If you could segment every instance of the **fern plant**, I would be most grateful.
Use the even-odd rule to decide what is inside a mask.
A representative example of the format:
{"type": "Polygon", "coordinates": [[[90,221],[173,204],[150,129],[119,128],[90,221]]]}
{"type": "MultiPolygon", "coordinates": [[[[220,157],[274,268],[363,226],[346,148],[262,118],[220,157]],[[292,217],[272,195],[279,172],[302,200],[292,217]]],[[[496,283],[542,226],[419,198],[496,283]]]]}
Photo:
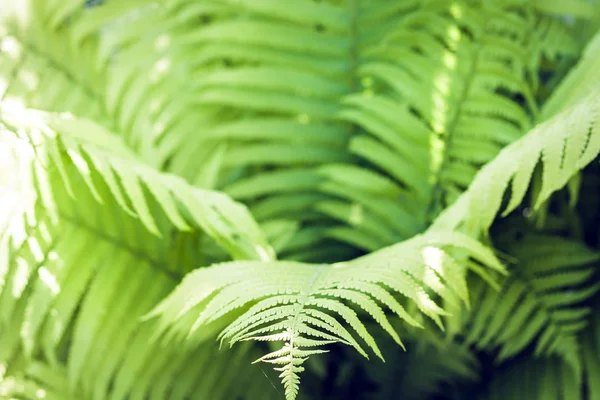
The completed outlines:
{"type": "Polygon", "coordinates": [[[500,0],[371,0],[124,0],[0,0],[0,397],[34,399],[216,399],[375,398],[480,398],[600,399],[598,327],[599,252],[598,205],[600,137],[596,126],[600,99],[600,35],[596,34],[600,8],[591,0],[500,0]],[[353,354],[390,360],[392,365],[367,363],[353,354]],[[275,372],[251,362],[271,364],[275,372]]]}

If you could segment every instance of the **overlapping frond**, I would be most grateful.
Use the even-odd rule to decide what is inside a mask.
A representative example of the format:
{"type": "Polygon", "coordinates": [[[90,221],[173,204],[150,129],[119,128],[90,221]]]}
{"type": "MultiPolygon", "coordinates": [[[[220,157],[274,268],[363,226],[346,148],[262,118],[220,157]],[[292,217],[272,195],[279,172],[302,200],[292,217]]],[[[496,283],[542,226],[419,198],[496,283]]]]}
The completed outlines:
{"type": "Polygon", "coordinates": [[[192,127],[200,123],[182,96],[188,84],[185,62],[172,56],[181,53],[181,42],[176,40],[179,33],[194,28],[193,15],[180,15],[169,10],[165,4],[152,0],[108,1],[98,7],[87,7],[84,0],[61,1],[27,0],[20,1],[2,0],[0,6],[0,99],[47,111],[66,112],[91,119],[123,137],[126,143],[146,162],[162,169],[169,155],[154,146],[168,129],[172,137],[184,140],[193,138],[192,127]]]}
{"type": "Polygon", "coordinates": [[[463,229],[474,235],[487,232],[499,212],[506,216],[522,204],[537,166],[541,166],[540,176],[541,184],[539,190],[533,194],[533,207],[538,208],[556,191],[563,188],[573,176],[595,159],[600,151],[600,135],[597,124],[597,116],[600,109],[600,87],[595,83],[598,76],[600,55],[600,36],[596,36],[587,49],[585,55],[548,102],[547,111],[543,112],[547,120],[538,125],[522,138],[503,149],[497,157],[481,169],[465,194],[443,212],[433,225],[433,229],[463,229]],[[503,204],[505,192],[509,191],[508,202],[503,204]]]}
{"type": "Polygon", "coordinates": [[[248,205],[276,243],[283,259],[319,260],[323,253],[346,259],[354,254],[347,246],[369,252],[424,231],[431,218],[468,186],[478,167],[493,158],[503,146],[519,138],[532,125],[537,106],[535,82],[538,64],[549,55],[577,53],[568,39],[549,43],[551,28],[534,35],[539,24],[555,27],[561,22],[536,13],[529,5],[517,6],[511,2],[409,1],[394,4],[384,1],[356,1],[288,2],[284,8],[278,0],[244,1],[212,0],[196,6],[173,0],[172,9],[207,23],[181,37],[196,54],[188,63],[194,82],[188,93],[201,119],[197,133],[178,151],[182,136],[166,134],[158,148],[171,150],[169,169],[205,186],[207,180],[248,205]]]}
{"type": "Polygon", "coordinates": [[[97,190],[93,175],[97,173],[102,185],[106,186],[120,208],[138,219],[149,232],[158,235],[166,233],[173,228],[183,231],[198,229],[207,233],[236,258],[270,260],[273,255],[259,228],[244,206],[234,202],[221,193],[192,187],[176,176],[163,174],[137,161],[133,155],[115,136],[89,120],[78,119],[68,116],[25,110],[18,107],[4,107],[0,109],[6,139],[10,140],[24,152],[35,155],[32,160],[35,177],[32,183],[38,191],[42,207],[50,214],[61,211],[61,198],[53,185],[60,185],[60,182],[51,182],[59,176],[63,181],[65,194],[73,194],[74,187],[82,184],[96,201],[104,202],[97,190]],[[72,168],[76,176],[74,181],[68,178],[67,168],[72,168]]]}
{"type": "Polygon", "coordinates": [[[195,362],[202,357],[212,357],[210,347],[199,350],[173,346],[162,346],[152,341],[154,331],[151,324],[140,326],[139,318],[148,312],[172,290],[182,275],[190,269],[211,262],[203,252],[210,242],[199,240],[205,235],[228,251],[233,258],[270,260],[272,255],[257,226],[244,207],[221,194],[191,187],[180,178],[159,173],[136,160],[121,141],[90,121],[3,106],[0,110],[0,129],[2,149],[9,158],[10,175],[3,175],[1,202],[10,201],[11,213],[3,217],[0,248],[0,360],[6,377],[30,380],[28,369],[31,362],[45,364],[54,372],[64,369],[70,394],[80,393],[89,399],[129,399],[144,398],[148,394],[182,399],[207,394],[198,388],[206,374],[206,365],[195,362]]]}
{"type": "MultiPolygon", "coordinates": [[[[563,362],[560,358],[551,357],[539,359],[532,358],[509,363],[503,366],[493,377],[486,396],[481,397],[486,400],[523,399],[555,400],[582,399],[581,381],[569,365],[563,362]]],[[[467,396],[472,399],[472,394],[467,396]]]]}
{"type": "MultiPolygon", "coordinates": [[[[0,230],[0,395],[30,398],[43,394],[49,398],[234,398],[238,395],[278,396],[255,368],[236,386],[222,382],[257,351],[252,346],[223,358],[205,341],[217,335],[231,344],[249,340],[266,342],[273,351],[257,359],[277,366],[288,398],[295,398],[306,359],[334,343],[347,344],[366,356],[365,346],[384,358],[363,319],[368,315],[398,343],[402,343],[389,317],[420,328],[426,316],[441,326],[441,318],[469,301],[465,271],[472,269],[489,282],[495,282],[481,263],[503,272],[492,253],[470,237],[486,232],[501,208],[508,214],[522,202],[540,157],[542,185],[533,197],[538,206],[596,156],[600,148],[595,125],[600,89],[590,84],[598,69],[598,38],[588,49],[580,65],[539,114],[539,104],[562,75],[558,73],[547,82],[538,82],[538,74],[548,65],[579,54],[567,22],[544,14],[591,14],[596,8],[584,1],[478,1],[238,0],[107,0],[95,8],[82,0],[0,0],[0,100],[11,107],[0,106],[0,160],[18,174],[1,173],[0,230]],[[202,188],[217,187],[248,204],[282,256],[291,260],[335,261],[384,247],[423,231],[442,208],[460,198],[427,233],[347,263],[313,265],[296,262],[268,262],[274,255],[247,210],[222,194],[190,187],[183,179],[159,173],[149,165],[175,173],[202,188]],[[173,291],[180,278],[192,268],[226,258],[263,260],[228,263],[194,271],[173,291]],[[478,169],[539,121],[545,121],[486,166],[462,198],[478,169]],[[14,104],[88,117],[94,121],[20,110],[14,104]],[[104,128],[119,134],[144,164],[104,128]],[[511,187],[508,206],[501,207],[504,194],[511,187]],[[161,317],[139,324],[140,315],[161,317]]],[[[582,247],[567,261],[554,256],[542,269],[536,256],[545,246],[524,242],[520,257],[525,267],[504,280],[499,293],[476,283],[478,297],[467,341],[483,348],[500,346],[503,357],[514,354],[536,338],[538,354],[558,353],[576,368],[572,377],[559,363],[535,377],[560,380],[548,387],[570,393],[579,378],[575,336],[583,327],[589,309],[579,304],[598,289],[588,282],[591,267],[565,268],[596,260],[596,254],[582,247]],[[510,309],[520,318],[500,327],[510,309]]],[[[542,244],[570,252],[574,244],[536,236],[542,244]]],[[[440,370],[465,371],[466,363],[439,362],[440,370]]],[[[597,366],[583,355],[588,374],[597,366]]],[[[460,350],[453,356],[470,359],[460,350]]]]}
{"type": "Polygon", "coordinates": [[[510,275],[503,280],[501,291],[496,291],[480,280],[469,285],[475,307],[463,316],[465,341],[483,350],[497,350],[500,361],[513,356],[534,343],[535,356],[562,356],[568,364],[581,374],[582,368],[579,353],[578,334],[586,325],[592,310],[587,302],[600,288],[595,276],[600,254],[578,241],[549,235],[531,233],[512,243],[504,250],[517,261],[509,269],[510,275]]]}
{"type": "Polygon", "coordinates": [[[376,343],[355,310],[369,315],[398,343],[402,345],[400,338],[391,325],[385,311],[389,310],[410,325],[421,326],[421,316],[425,315],[441,326],[440,316],[448,314],[434,300],[438,296],[446,302],[456,304],[468,301],[465,277],[465,267],[453,258],[452,253],[460,248],[476,260],[466,264],[484,275],[490,274],[475,262],[480,262],[499,272],[505,271],[490,250],[466,236],[431,232],[351,261],[329,265],[307,264],[292,262],[258,263],[254,262],[241,262],[227,263],[197,270],[187,276],[178,287],[150,316],[160,316],[158,320],[170,339],[203,337],[205,329],[212,329],[212,324],[237,311],[242,313],[220,333],[220,338],[232,344],[246,340],[283,342],[283,347],[256,360],[276,365],[283,382],[287,398],[295,399],[299,388],[299,373],[304,370],[303,364],[309,356],[325,352],[323,346],[333,343],[341,343],[351,346],[366,357],[365,345],[379,357],[384,359],[376,343]],[[399,301],[398,295],[404,296],[409,302],[399,301]]]}

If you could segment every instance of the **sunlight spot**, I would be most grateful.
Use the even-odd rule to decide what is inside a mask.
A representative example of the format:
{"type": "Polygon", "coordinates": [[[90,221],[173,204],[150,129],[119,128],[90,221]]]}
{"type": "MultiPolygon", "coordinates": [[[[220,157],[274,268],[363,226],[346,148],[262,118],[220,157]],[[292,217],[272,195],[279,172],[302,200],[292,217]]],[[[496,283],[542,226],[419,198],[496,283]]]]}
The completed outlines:
{"type": "Polygon", "coordinates": [[[450,108],[448,102],[450,91],[450,78],[448,74],[441,74],[436,77],[434,84],[437,90],[432,94],[432,101],[433,105],[432,114],[432,125],[435,132],[439,133],[444,132],[447,122],[449,110],[450,108]]]}
{"type": "Polygon", "coordinates": [[[447,118],[447,105],[445,97],[439,93],[434,94],[432,100],[433,106],[432,115],[432,120],[431,124],[435,133],[441,133],[445,131],[445,127],[447,118]]]}
{"type": "Polygon", "coordinates": [[[445,111],[448,109],[447,102],[445,99],[450,93],[450,78],[448,74],[444,74],[442,75],[438,75],[435,80],[434,84],[436,88],[439,93],[434,93],[433,97],[434,101],[434,105],[441,108],[445,111]]]}
{"type": "Polygon", "coordinates": [[[152,139],[157,139],[161,137],[161,136],[164,132],[166,127],[164,123],[162,122],[158,122],[154,124],[152,131],[152,139]]]}
{"type": "Polygon", "coordinates": [[[27,89],[32,90],[36,89],[39,85],[39,78],[37,75],[30,71],[24,71],[22,70],[19,75],[20,78],[22,82],[27,89]]]}
{"type": "Polygon", "coordinates": [[[438,275],[437,275],[433,269],[429,268],[427,268],[424,272],[423,278],[423,282],[429,287],[434,289],[435,290],[443,290],[444,287],[440,280],[438,275]]]}
{"type": "MultiPolygon", "coordinates": [[[[40,223],[35,225],[39,226],[38,227],[38,230],[37,230],[42,240],[43,240],[47,242],[51,242],[53,237],[51,232],[49,231],[47,223],[40,223]]],[[[53,251],[51,253],[57,254],[53,251]]]]}
{"type": "Polygon", "coordinates": [[[55,276],[45,267],[40,267],[38,270],[38,274],[41,280],[50,290],[53,295],[57,295],[60,291],[60,286],[55,276]]]}
{"type": "Polygon", "coordinates": [[[161,73],[165,72],[169,69],[171,65],[171,61],[168,59],[163,58],[156,63],[155,68],[156,71],[161,73]]]}
{"type": "Polygon", "coordinates": [[[336,262],[338,263],[330,264],[328,268],[336,269],[340,269],[348,267],[348,263],[346,262],[336,262]]]}
{"type": "MultiPolygon", "coordinates": [[[[3,142],[3,144],[0,148],[0,172],[2,173],[0,176],[0,188],[2,188],[2,192],[4,191],[4,187],[10,187],[13,180],[13,175],[10,173],[13,172],[13,165],[15,161],[13,154],[13,150],[10,146],[6,146],[3,142]]],[[[0,140],[3,136],[5,135],[0,135],[0,140]]]]}
{"type": "Polygon", "coordinates": [[[155,42],[155,48],[157,51],[161,51],[165,49],[171,43],[171,39],[169,35],[165,34],[163,34],[158,37],[155,42]]]}
{"type": "Polygon", "coordinates": [[[298,122],[299,122],[302,124],[309,124],[311,120],[310,116],[308,114],[302,113],[304,114],[299,114],[297,118],[298,122]]]}
{"type": "Polygon", "coordinates": [[[454,53],[450,52],[445,52],[445,53],[443,57],[443,61],[444,65],[450,69],[455,69],[457,65],[457,57],[454,53]]]}
{"type": "Polygon", "coordinates": [[[442,126],[443,130],[443,123],[446,119],[445,115],[448,109],[448,105],[444,95],[440,93],[438,93],[433,96],[432,102],[434,107],[434,113],[438,114],[437,118],[438,118],[437,124],[442,126]]]}
{"type": "Polygon", "coordinates": [[[14,15],[16,20],[21,26],[21,27],[26,29],[30,26],[31,22],[31,17],[33,9],[29,1],[10,1],[6,2],[3,2],[1,6],[9,8],[9,10],[5,15],[14,15]],[[11,5],[14,10],[10,10],[11,5]]]}
{"type": "Polygon", "coordinates": [[[447,37],[451,43],[451,44],[456,45],[459,41],[461,37],[461,32],[459,28],[455,26],[451,26],[448,30],[447,33],[447,37]]]}
{"type": "Polygon", "coordinates": [[[351,206],[351,210],[349,218],[349,222],[353,225],[359,225],[363,222],[364,218],[364,210],[362,205],[356,203],[351,206]]]}
{"type": "Polygon", "coordinates": [[[443,264],[444,252],[440,249],[432,246],[428,246],[423,249],[422,254],[426,264],[437,272],[441,273],[443,269],[443,264]]]}
{"type": "Polygon", "coordinates": [[[159,111],[163,104],[163,99],[161,98],[156,98],[152,100],[150,104],[150,108],[151,112],[155,112],[159,111]]]}
{"type": "MultiPolygon", "coordinates": [[[[442,137],[438,134],[439,135],[431,135],[430,140],[430,155],[432,170],[435,172],[439,170],[443,161],[444,155],[445,143],[442,137]]],[[[435,173],[429,177],[429,183],[434,184],[436,177],[435,173]]]]}
{"type": "Polygon", "coordinates": [[[171,68],[171,64],[172,64],[170,59],[163,58],[156,62],[153,69],[150,74],[150,77],[151,81],[155,82],[159,79],[171,68]]]}
{"type": "Polygon", "coordinates": [[[427,293],[422,290],[418,290],[416,294],[418,304],[419,304],[424,308],[434,312],[438,311],[439,308],[427,294],[427,293]]]}
{"type": "Polygon", "coordinates": [[[422,254],[425,264],[429,267],[425,271],[423,281],[429,286],[437,290],[443,290],[444,286],[440,279],[440,276],[444,276],[443,271],[443,264],[444,252],[440,249],[432,246],[428,246],[423,249],[422,254]]]}
{"type": "Polygon", "coordinates": [[[73,163],[80,172],[82,174],[87,175],[91,175],[91,171],[87,163],[81,155],[80,153],[76,152],[69,152],[69,155],[73,163]]]}
{"type": "Polygon", "coordinates": [[[1,102],[3,103],[3,107],[10,108],[25,108],[26,104],[23,98],[15,96],[8,96],[1,102]]]}
{"type": "Polygon", "coordinates": [[[0,52],[5,53],[12,58],[16,59],[20,58],[22,51],[22,47],[20,43],[13,37],[4,37],[0,43],[0,52]]]}
{"type": "Polygon", "coordinates": [[[20,297],[22,292],[26,286],[29,279],[29,267],[27,261],[20,257],[16,261],[17,265],[15,275],[13,281],[13,288],[12,293],[13,297],[18,298],[20,297]]]}
{"type": "Polygon", "coordinates": [[[0,98],[4,96],[5,93],[8,88],[8,81],[4,79],[0,78],[0,98]]]}
{"type": "Polygon", "coordinates": [[[273,257],[272,252],[269,252],[264,246],[256,245],[255,250],[259,256],[260,260],[263,261],[272,261],[273,257]]]}
{"type": "Polygon", "coordinates": [[[456,3],[453,3],[450,8],[450,14],[454,17],[458,19],[460,19],[463,15],[463,9],[460,4],[456,3]]]}
{"type": "Polygon", "coordinates": [[[35,394],[38,399],[42,399],[46,397],[46,391],[43,389],[38,389],[35,394]]]}
{"type": "MultiPolygon", "coordinates": [[[[32,161],[36,156],[35,152],[30,143],[22,139],[20,133],[15,134],[0,127],[0,231],[10,232],[13,242],[17,244],[21,243],[27,238],[25,222],[22,218],[14,218],[28,210],[37,197],[35,190],[32,184],[33,174],[31,173],[32,161]]],[[[15,109],[3,102],[0,112],[2,119],[12,123],[13,119],[21,117],[21,111],[20,107],[15,109]]],[[[34,213],[30,213],[34,224],[36,223],[34,213]]]]}
{"type": "Polygon", "coordinates": [[[35,237],[30,237],[27,241],[32,254],[36,262],[43,262],[45,258],[44,252],[42,250],[40,244],[36,239],[35,237]]]}

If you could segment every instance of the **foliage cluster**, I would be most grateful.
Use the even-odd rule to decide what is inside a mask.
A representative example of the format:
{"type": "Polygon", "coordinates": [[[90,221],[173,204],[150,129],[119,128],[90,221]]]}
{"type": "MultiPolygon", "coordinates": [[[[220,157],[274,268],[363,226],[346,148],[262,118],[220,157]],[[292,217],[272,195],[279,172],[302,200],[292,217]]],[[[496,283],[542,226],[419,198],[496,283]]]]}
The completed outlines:
{"type": "Polygon", "coordinates": [[[600,399],[600,129],[600,62],[599,5],[588,0],[0,0],[0,398],[76,400],[129,399],[530,399],[549,400],[600,399]],[[371,354],[388,362],[364,362],[371,354]]]}

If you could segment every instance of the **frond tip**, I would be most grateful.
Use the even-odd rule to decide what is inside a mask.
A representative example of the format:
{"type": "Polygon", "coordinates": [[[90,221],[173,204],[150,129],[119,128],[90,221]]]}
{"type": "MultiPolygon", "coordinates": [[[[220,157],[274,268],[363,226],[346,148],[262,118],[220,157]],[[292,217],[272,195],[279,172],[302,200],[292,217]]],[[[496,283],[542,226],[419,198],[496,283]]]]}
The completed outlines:
{"type": "Polygon", "coordinates": [[[454,305],[467,299],[465,268],[454,256],[455,251],[472,258],[468,264],[481,273],[485,270],[476,267],[477,261],[500,273],[505,271],[489,249],[465,235],[454,233],[430,232],[351,261],[327,265],[306,264],[294,262],[274,262],[266,263],[247,261],[225,263],[197,270],[188,275],[171,295],[150,313],[149,317],[160,317],[160,331],[173,335],[182,334],[188,341],[206,337],[216,321],[228,315],[238,315],[219,335],[220,341],[228,341],[230,345],[246,340],[284,342],[283,347],[256,360],[277,365],[289,400],[296,398],[303,364],[309,356],[324,352],[319,347],[334,343],[341,343],[351,346],[367,358],[367,353],[363,348],[364,344],[383,360],[383,355],[358,313],[368,313],[400,346],[403,342],[388,320],[390,311],[412,326],[421,327],[421,315],[426,315],[442,327],[440,316],[448,314],[438,301],[454,305]],[[409,312],[397,295],[407,298],[421,313],[409,312]]]}
{"type": "Polygon", "coordinates": [[[597,34],[588,46],[582,59],[551,97],[544,110],[545,120],[520,139],[503,149],[499,155],[480,170],[467,191],[451,206],[441,213],[433,224],[433,229],[454,230],[461,226],[474,236],[487,232],[498,214],[505,216],[514,211],[524,200],[533,178],[537,165],[541,166],[541,186],[534,197],[533,208],[537,209],[548,200],[553,193],[562,188],[581,170],[593,161],[600,152],[600,135],[598,129],[597,117],[600,110],[600,86],[595,83],[598,79],[598,65],[600,58],[600,34],[597,34]],[[502,201],[506,193],[510,194],[508,203],[503,206],[502,201]]]}

